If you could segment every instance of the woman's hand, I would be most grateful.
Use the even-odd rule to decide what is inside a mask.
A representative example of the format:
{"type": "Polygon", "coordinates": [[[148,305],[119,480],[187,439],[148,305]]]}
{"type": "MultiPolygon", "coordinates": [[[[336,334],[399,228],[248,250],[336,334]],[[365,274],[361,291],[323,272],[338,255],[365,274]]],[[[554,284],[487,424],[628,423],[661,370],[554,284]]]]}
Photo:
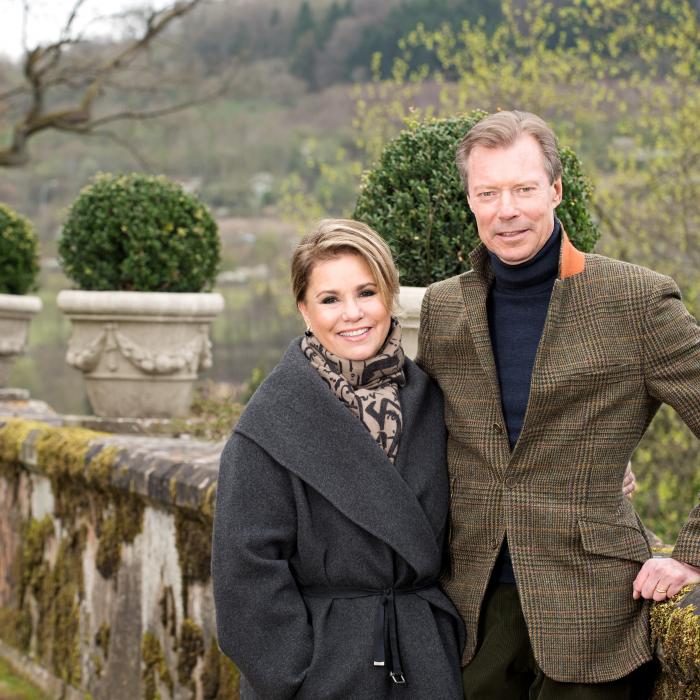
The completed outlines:
{"type": "Polygon", "coordinates": [[[631,469],[631,462],[628,462],[627,468],[625,472],[623,483],[622,487],[623,495],[631,499],[633,493],[636,489],[637,486],[634,472],[631,469]]]}

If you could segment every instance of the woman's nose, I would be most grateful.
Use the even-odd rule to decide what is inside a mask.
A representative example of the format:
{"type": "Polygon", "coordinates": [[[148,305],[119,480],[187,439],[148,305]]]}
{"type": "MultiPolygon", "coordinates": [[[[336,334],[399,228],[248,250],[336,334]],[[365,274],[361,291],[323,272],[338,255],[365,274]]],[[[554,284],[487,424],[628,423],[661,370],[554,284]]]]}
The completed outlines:
{"type": "Polygon", "coordinates": [[[345,302],[343,306],[343,318],[350,321],[360,319],[364,314],[364,312],[360,305],[353,299],[345,302]]]}

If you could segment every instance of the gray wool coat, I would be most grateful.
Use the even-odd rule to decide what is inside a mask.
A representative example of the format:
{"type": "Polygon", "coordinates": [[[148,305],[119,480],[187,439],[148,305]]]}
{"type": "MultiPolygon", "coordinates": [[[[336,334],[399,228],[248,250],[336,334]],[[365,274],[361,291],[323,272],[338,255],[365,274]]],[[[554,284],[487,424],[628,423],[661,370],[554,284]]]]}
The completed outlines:
{"type": "Polygon", "coordinates": [[[463,625],[452,603],[435,583],[441,571],[448,518],[449,495],[441,392],[413,362],[405,360],[406,384],[400,391],[404,425],[396,465],[391,463],[360,421],[339,401],[303,355],[296,338],[280,362],[251,399],[221,457],[213,535],[212,568],[219,646],[242,670],[241,698],[301,699],[461,698],[460,655],[464,642],[463,625]],[[388,639],[394,631],[406,684],[393,683],[388,672],[396,668],[388,639]],[[375,666],[379,646],[386,652],[386,666],[375,666]]]}

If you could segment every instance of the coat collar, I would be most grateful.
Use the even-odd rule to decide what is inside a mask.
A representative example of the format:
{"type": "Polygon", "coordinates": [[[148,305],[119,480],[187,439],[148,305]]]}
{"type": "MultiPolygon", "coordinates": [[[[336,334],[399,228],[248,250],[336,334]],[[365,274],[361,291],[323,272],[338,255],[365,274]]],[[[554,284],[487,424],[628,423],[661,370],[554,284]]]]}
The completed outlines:
{"type": "MultiPolygon", "coordinates": [[[[560,222],[562,237],[559,266],[559,271],[558,280],[564,280],[583,272],[585,265],[585,255],[574,247],[560,222]]],[[[489,262],[488,251],[482,242],[470,254],[470,259],[473,268],[489,286],[493,278],[493,273],[489,262]]]]}
{"type": "MultiPolygon", "coordinates": [[[[417,495],[402,473],[419,409],[425,410],[424,398],[432,391],[427,377],[408,359],[405,365],[407,384],[400,391],[403,414],[403,434],[395,467],[363,425],[331,392],[300,350],[299,339],[294,339],[280,363],[261,386],[249,403],[235,430],[255,442],[277,462],[320,493],[349,519],[390,546],[412,566],[419,575],[432,575],[439,568],[441,555],[439,540],[445,509],[438,508],[432,519],[426,514],[417,495]]],[[[442,423],[442,411],[438,410],[438,420],[442,423]]]]}

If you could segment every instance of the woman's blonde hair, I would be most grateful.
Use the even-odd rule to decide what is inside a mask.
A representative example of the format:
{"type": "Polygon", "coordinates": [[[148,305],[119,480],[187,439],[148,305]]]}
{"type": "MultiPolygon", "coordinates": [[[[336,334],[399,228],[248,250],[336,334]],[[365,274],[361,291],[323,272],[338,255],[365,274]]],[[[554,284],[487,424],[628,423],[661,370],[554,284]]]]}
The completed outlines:
{"type": "Polygon", "coordinates": [[[358,254],[367,264],[377,285],[379,293],[387,309],[393,311],[399,291],[399,276],[390,249],[383,239],[372,228],[361,222],[348,219],[325,219],[320,222],[314,231],[304,236],[293,252],[291,264],[291,278],[293,291],[297,304],[304,301],[310,276],[316,263],[344,254],[358,254]]]}

